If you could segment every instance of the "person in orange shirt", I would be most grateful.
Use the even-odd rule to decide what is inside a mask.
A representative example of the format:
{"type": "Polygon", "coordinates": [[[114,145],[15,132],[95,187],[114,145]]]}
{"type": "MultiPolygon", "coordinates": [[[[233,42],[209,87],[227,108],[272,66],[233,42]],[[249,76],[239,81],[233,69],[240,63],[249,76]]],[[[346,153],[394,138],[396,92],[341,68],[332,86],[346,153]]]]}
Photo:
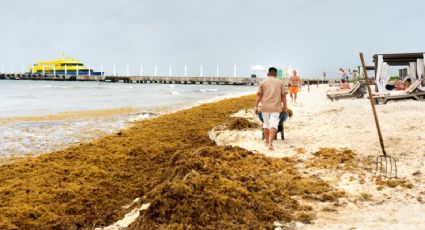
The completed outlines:
{"type": "Polygon", "coordinates": [[[348,83],[345,79],[341,79],[340,89],[349,89],[350,88],[348,83]]]}
{"type": "Polygon", "coordinates": [[[296,102],[297,98],[297,94],[299,91],[300,86],[301,86],[300,82],[300,78],[297,74],[297,71],[295,70],[294,69],[293,74],[289,79],[289,91],[291,99],[292,102],[296,102]]]}

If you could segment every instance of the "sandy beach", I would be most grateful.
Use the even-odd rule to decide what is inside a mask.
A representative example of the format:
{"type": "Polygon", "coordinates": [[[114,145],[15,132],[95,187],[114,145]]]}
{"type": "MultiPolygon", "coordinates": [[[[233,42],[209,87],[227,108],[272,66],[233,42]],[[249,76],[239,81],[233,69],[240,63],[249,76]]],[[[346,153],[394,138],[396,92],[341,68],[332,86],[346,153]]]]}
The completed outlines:
{"type": "MultiPolygon", "coordinates": [[[[294,117],[285,123],[285,141],[279,139],[275,144],[275,151],[267,150],[260,140],[262,133],[258,130],[230,131],[219,131],[210,133],[211,137],[220,145],[238,146],[271,157],[290,157],[301,161],[298,168],[307,173],[322,178],[348,194],[340,207],[334,207],[329,211],[322,211],[323,207],[319,205],[312,205],[318,210],[316,219],[312,225],[297,224],[299,229],[422,229],[425,223],[423,216],[425,212],[424,160],[425,152],[423,127],[425,127],[425,116],[422,114],[425,108],[424,102],[411,100],[397,101],[391,102],[385,105],[378,105],[377,110],[387,152],[398,159],[398,178],[408,181],[414,186],[410,189],[398,186],[394,188],[377,186],[371,170],[374,166],[374,157],[381,153],[369,99],[348,99],[331,102],[325,95],[329,87],[322,85],[318,89],[315,85],[310,87],[310,92],[304,87],[296,104],[289,102],[289,106],[294,112],[294,117]],[[347,148],[354,151],[362,165],[360,170],[334,170],[306,168],[304,162],[315,157],[313,153],[324,147],[331,148],[347,148]],[[364,194],[368,194],[367,199],[363,199],[364,194]]],[[[239,111],[233,116],[244,117],[258,122],[252,110],[239,111]]]]}
{"type": "Polygon", "coordinates": [[[400,101],[378,106],[387,152],[398,159],[399,179],[393,180],[394,184],[378,181],[372,172],[374,156],[381,153],[368,99],[350,99],[331,102],[325,95],[328,85],[312,86],[310,92],[304,87],[296,104],[288,103],[295,115],[285,123],[285,140],[275,141],[275,151],[267,150],[261,140],[261,132],[253,110],[254,96],[219,100],[136,122],[132,127],[87,143],[82,143],[62,150],[32,158],[23,159],[1,166],[0,181],[1,216],[0,227],[7,229],[32,228],[52,228],[145,229],[187,227],[232,228],[242,228],[247,227],[285,229],[420,229],[423,223],[425,193],[423,171],[424,148],[420,143],[425,137],[421,132],[425,119],[420,113],[424,106],[423,102],[413,101],[400,101]],[[240,117],[249,123],[247,127],[237,122],[240,117]]]}

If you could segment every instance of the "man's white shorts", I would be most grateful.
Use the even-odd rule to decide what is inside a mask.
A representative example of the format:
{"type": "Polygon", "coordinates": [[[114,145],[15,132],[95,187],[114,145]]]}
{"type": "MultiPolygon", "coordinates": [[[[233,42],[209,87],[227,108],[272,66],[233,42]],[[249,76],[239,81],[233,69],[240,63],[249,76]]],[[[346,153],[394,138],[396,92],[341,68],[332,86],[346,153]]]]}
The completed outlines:
{"type": "Polygon", "coordinates": [[[277,130],[278,129],[279,119],[280,113],[278,112],[263,112],[262,114],[264,122],[263,123],[263,128],[267,129],[271,129],[273,128],[277,130]]]}

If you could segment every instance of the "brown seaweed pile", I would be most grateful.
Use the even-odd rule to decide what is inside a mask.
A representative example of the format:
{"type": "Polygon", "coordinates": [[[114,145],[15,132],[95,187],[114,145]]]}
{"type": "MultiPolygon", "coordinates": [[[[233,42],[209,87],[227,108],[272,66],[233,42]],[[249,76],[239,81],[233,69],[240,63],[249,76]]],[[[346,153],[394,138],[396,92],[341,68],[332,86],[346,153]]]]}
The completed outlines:
{"type": "Polygon", "coordinates": [[[139,122],[133,127],[90,143],[86,143],[34,158],[23,159],[0,167],[0,229],[73,229],[90,228],[108,225],[123,217],[125,211],[122,206],[129,203],[136,197],[142,197],[152,205],[134,225],[134,227],[153,228],[199,227],[214,228],[244,226],[270,227],[273,220],[301,220],[307,222],[313,218],[311,208],[297,204],[295,197],[325,201],[333,201],[342,195],[320,179],[300,176],[288,159],[272,159],[237,148],[215,146],[213,141],[208,138],[208,131],[217,126],[229,122],[231,114],[254,105],[254,95],[203,105],[190,109],[139,122]]]}
{"type": "Polygon", "coordinates": [[[398,179],[387,179],[387,180],[380,178],[382,177],[377,177],[375,181],[376,185],[378,185],[377,189],[380,190],[381,190],[385,187],[387,187],[394,188],[398,186],[411,189],[413,188],[413,184],[407,181],[408,180],[398,179]]]}
{"type": "Polygon", "coordinates": [[[307,162],[306,167],[318,167],[328,169],[351,169],[358,168],[360,163],[360,159],[357,159],[356,155],[352,150],[348,149],[321,148],[317,152],[313,153],[314,157],[307,162]]]}
{"type": "Polygon", "coordinates": [[[274,159],[255,154],[239,148],[210,146],[186,151],[177,151],[171,158],[164,172],[165,177],[162,183],[146,194],[146,202],[152,203],[148,211],[143,213],[142,217],[131,228],[136,229],[156,229],[161,228],[174,229],[180,226],[197,228],[201,227],[215,229],[233,229],[249,226],[255,229],[267,227],[271,229],[273,221],[279,220],[286,221],[295,220],[310,223],[314,216],[311,207],[300,205],[295,197],[325,201],[335,201],[344,194],[334,191],[326,182],[313,178],[301,177],[299,173],[295,171],[293,163],[288,159],[274,159]]]}
{"type": "Polygon", "coordinates": [[[17,117],[7,118],[0,118],[0,123],[25,122],[48,121],[68,120],[75,119],[84,119],[104,117],[121,115],[134,113],[138,111],[137,109],[129,107],[122,107],[124,108],[107,109],[87,110],[83,111],[63,112],[57,114],[53,114],[42,116],[17,117]]]}
{"type": "Polygon", "coordinates": [[[233,117],[232,120],[228,122],[227,127],[230,130],[242,130],[246,129],[257,128],[259,127],[258,123],[252,122],[245,118],[239,117],[233,117]]]}

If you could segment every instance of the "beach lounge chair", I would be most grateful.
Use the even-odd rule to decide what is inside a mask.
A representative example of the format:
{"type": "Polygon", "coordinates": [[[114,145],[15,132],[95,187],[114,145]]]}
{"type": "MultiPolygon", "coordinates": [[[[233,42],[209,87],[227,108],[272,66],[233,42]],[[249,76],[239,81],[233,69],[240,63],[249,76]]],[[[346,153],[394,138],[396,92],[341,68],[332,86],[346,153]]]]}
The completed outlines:
{"type": "MultiPolygon", "coordinates": [[[[276,133],[275,140],[277,139],[277,135],[280,131],[281,135],[281,139],[284,140],[284,127],[283,123],[287,120],[288,116],[288,114],[282,112],[279,118],[280,118],[277,132],[276,133]]],[[[258,116],[261,122],[265,122],[263,120],[262,112],[260,112],[259,111],[258,116]]],[[[264,136],[263,129],[262,131],[262,139],[263,141],[265,137],[264,136]]]]}
{"type": "Polygon", "coordinates": [[[351,89],[343,90],[331,90],[327,91],[326,95],[331,101],[340,99],[345,98],[353,98],[351,97],[363,98],[363,97],[365,93],[363,85],[360,81],[357,81],[352,87],[351,89]]]}
{"type": "Polygon", "coordinates": [[[425,92],[423,91],[419,91],[419,87],[421,86],[421,81],[419,80],[415,82],[409,87],[403,91],[394,91],[386,93],[377,93],[373,94],[373,98],[374,98],[377,104],[386,104],[388,101],[393,100],[410,99],[419,100],[423,100],[425,97],[425,92]]]}

